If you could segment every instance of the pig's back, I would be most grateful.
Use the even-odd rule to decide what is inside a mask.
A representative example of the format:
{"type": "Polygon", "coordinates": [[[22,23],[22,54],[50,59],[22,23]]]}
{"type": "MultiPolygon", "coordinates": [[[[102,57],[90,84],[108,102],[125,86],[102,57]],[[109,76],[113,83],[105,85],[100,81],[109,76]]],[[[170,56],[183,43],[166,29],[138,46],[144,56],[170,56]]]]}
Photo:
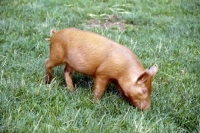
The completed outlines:
{"type": "Polygon", "coordinates": [[[114,42],[107,38],[91,32],[79,30],[74,28],[69,28],[57,32],[55,35],[56,38],[56,36],[60,38],[60,40],[64,46],[63,46],[66,50],[66,63],[70,66],[75,70],[79,72],[90,76],[94,75],[98,72],[102,73],[110,73],[107,71],[113,71],[118,72],[122,71],[123,68],[126,64],[126,66],[128,70],[129,66],[133,60],[133,56],[135,56],[129,49],[115,42],[114,42]]]}

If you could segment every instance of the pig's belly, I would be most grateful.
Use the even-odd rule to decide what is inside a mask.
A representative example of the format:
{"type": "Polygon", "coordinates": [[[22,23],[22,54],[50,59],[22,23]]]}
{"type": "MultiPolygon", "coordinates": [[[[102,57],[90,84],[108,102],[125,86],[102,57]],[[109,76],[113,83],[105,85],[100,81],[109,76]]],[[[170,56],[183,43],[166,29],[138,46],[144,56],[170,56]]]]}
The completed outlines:
{"type": "Polygon", "coordinates": [[[76,71],[83,74],[90,76],[94,76],[96,73],[96,71],[101,64],[102,63],[99,59],[91,58],[87,59],[82,57],[77,57],[75,58],[67,58],[67,64],[76,71]]]}

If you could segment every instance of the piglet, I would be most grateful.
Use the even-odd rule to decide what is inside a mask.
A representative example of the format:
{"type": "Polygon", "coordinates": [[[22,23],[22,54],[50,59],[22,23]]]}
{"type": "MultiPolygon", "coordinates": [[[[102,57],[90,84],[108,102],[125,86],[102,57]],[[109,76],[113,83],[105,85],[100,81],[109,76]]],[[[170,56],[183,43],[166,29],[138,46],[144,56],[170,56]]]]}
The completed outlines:
{"type": "Polygon", "coordinates": [[[94,93],[93,100],[96,101],[100,99],[105,91],[106,87],[109,82],[113,82],[116,86],[120,93],[133,105],[139,109],[143,110],[150,107],[150,97],[152,90],[152,86],[151,84],[153,76],[157,73],[158,69],[157,65],[152,66],[150,69],[145,69],[141,64],[137,58],[130,49],[111,40],[107,38],[92,32],[80,30],[75,28],[68,28],[57,31],[51,30],[49,39],[50,43],[50,53],[49,57],[45,62],[46,75],[45,77],[46,83],[50,83],[52,79],[52,68],[65,63],[64,74],[67,88],[71,91],[75,90],[72,79],[72,75],[74,71],[93,77],[94,81],[94,93]]]}

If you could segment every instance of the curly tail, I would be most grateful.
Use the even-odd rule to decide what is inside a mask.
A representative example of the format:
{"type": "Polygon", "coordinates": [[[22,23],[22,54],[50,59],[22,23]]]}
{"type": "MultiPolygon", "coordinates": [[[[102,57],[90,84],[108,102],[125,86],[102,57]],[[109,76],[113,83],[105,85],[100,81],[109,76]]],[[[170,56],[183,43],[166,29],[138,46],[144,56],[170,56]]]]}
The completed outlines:
{"type": "Polygon", "coordinates": [[[50,31],[50,38],[45,38],[46,41],[50,41],[50,39],[56,32],[56,30],[52,29],[50,31]]]}

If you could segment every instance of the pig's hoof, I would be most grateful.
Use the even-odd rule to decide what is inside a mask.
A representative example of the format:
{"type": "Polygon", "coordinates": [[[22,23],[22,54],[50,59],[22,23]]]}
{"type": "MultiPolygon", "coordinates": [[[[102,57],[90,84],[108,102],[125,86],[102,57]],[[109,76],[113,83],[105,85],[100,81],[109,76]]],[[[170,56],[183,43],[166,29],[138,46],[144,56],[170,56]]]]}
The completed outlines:
{"type": "Polygon", "coordinates": [[[98,101],[99,103],[100,99],[96,97],[93,97],[93,102],[97,103],[98,101]]]}
{"type": "Polygon", "coordinates": [[[45,82],[46,84],[50,84],[51,82],[52,77],[48,75],[45,75],[45,82]]]}
{"type": "Polygon", "coordinates": [[[75,92],[75,89],[69,89],[70,92],[75,92]]]}
{"type": "Polygon", "coordinates": [[[69,87],[66,88],[71,92],[74,92],[75,90],[75,88],[69,87]]]}

